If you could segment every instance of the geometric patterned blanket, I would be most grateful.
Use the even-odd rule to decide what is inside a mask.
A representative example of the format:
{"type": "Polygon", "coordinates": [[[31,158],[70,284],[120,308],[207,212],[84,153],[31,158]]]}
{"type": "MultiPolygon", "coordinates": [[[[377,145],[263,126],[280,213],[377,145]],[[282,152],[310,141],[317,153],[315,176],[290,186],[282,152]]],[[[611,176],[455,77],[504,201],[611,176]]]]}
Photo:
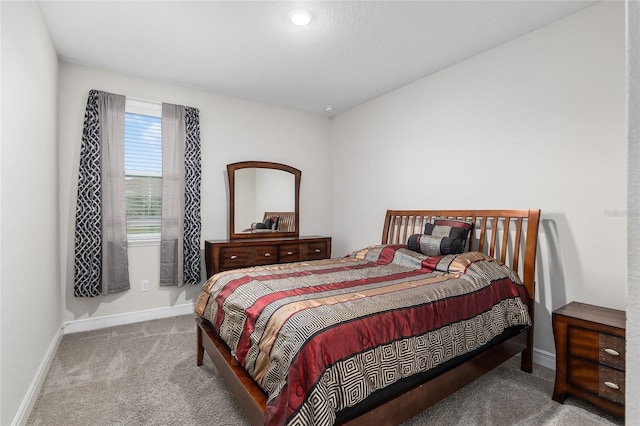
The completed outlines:
{"type": "Polygon", "coordinates": [[[403,245],[379,245],[365,248],[344,258],[273,265],[222,272],[211,277],[205,284],[196,304],[196,313],[209,321],[230,348],[233,355],[267,394],[265,425],[332,425],[340,411],[356,405],[374,393],[412,375],[426,372],[448,361],[478,349],[511,327],[530,325],[525,288],[515,272],[480,252],[430,257],[409,250],[403,245]]]}

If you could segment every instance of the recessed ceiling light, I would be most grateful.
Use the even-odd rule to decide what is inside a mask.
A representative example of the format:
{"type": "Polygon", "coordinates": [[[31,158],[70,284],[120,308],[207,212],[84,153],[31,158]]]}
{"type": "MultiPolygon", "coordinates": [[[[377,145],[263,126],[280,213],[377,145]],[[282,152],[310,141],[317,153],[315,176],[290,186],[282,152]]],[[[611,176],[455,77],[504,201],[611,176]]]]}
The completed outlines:
{"type": "Polygon", "coordinates": [[[312,14],[305,10],[294,10],[289,13],[289,19],[294,25],[303,26],[307,25],[311,22],[312,18],[312,14]]]}
{"type": "Polygon", "coordinates": [[[329,114],[334,112],[334,107],[332,106],[325,106],[325,108],[324,109],[326,113],[330,113],[329,114]]]}

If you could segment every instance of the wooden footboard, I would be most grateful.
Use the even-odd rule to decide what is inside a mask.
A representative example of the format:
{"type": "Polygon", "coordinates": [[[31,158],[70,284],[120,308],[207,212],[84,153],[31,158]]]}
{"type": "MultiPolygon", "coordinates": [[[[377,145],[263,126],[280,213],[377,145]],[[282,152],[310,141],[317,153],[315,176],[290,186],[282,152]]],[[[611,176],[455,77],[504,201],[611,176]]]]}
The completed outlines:
{"type": "MultiPolygon", "coordinates": [[[[529,300],[529,309],[532,320],[534,316],[535,279],[535,263],[540,210],[531,210],[388,210],[385,221],[382,242],[394,244],[405,243],[410,234],[421,233],[425,223],[437,217],[462,219],[470,221],[473,226],[470,238],[470,249],[487,253],[518,272],[527,289],[529,300]]],[[[515,355],[522,352],[522,370],[532,372],[533,326],[528,330],[478,353],[468,360],[381,404],[369,411],[345,423],[349,425],[396,425],[410,418],[456,391],[515,355]]],[[[197,363],[201,366],[205,351],[210,357],[252,425],[263,425],[266,396],[261,389],[231,355],[228,347],[219,337],[208,321],[196,316],[197,330],[197,363]]]]}

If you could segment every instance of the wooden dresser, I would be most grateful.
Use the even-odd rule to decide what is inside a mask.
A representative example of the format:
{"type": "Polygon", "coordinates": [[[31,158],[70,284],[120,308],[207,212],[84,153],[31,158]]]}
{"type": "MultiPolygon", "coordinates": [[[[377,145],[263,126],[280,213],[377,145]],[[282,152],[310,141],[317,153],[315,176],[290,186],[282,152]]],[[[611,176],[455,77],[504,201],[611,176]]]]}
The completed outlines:
{"type": "Polygon", "coordinates": [[[253,266],[330,258],[331,254],[331,238],[320,236],[304,236],[300,237],[290,237],[231,240],[205,240],[205,260],[207,277],[222,271],[253,266]]]}
{"type": "Polygon", "coordinates": [[[553,400],[562,403],[569,394],[579,397],[592,403],[605,411],[617,416],[624,417],[625,406],[625,312],[621,311],[577,302],[572,302],[553,312],[552,319],[556,351],[556,376],[553,400]]]}

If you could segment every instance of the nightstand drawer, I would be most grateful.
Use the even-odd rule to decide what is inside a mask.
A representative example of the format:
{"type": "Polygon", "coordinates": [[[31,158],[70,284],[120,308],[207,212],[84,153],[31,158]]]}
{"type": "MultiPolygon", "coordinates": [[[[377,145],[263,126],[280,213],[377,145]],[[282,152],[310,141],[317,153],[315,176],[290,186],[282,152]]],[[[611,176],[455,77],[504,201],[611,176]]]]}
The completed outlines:
{"type": "Polygon", "coordinates": [[[617,403],[624,404],[625,388],[625,376],[624,372],[598,364],[598,363],[579,358],[571,357],[569,360],[569,365],[568,382],[585,390],[601,397],[617,403]]]}
{"type": "Polygon", "coordinates": [[[626,347],[625,339],[607,334],[600,333],[599,350],[599,362],[604,365],[615,368],[619,370],[625,371],[626,360],[625,353],[625,345],[626,347]]]}
{"type": "Polygon", "coordinates": [[[569,342],[568,346],[569,354],[606,365],[623,371],[625,367],[625,340],[622,338],[586,329],[581,327],[569,326],[568,336],[569,342]]]}

